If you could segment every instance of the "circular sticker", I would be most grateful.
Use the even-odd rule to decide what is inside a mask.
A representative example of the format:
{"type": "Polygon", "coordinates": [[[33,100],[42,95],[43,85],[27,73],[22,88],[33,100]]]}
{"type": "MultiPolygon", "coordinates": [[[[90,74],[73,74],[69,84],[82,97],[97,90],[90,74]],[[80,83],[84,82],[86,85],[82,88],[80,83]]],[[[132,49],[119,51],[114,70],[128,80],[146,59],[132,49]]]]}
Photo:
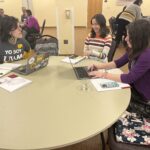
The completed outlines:
{"type": "Polygon", "coordinates": [[[35,62],[35,58],[33,57],[31,57],[28,62],[29,64],[33,64],[35,62]]]}

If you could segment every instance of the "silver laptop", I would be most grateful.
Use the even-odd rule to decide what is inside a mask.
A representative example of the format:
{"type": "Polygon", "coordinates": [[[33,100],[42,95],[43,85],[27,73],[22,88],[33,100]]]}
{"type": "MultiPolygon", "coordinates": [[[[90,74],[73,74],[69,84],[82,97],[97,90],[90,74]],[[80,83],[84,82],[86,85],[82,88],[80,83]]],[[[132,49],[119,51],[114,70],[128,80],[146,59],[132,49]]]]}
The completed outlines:
{"type": "Polygon", "coordinates": [[[77,78],[78,79],[80,80],[85,79],[90,79],[91,77],[90,75],[89,77],[88,71],[88,67],[87,66],[83,66],[79,67],[74,66],[69,57],[70,63],[74,71],[77,78]]]}
{"type": "Polygon", "coordinates": [[[40,52],[42,53],[34,54],[32,56],[27,59],[27,63],[26,64],[19,67],[14,70],[13,71],[20,74],[27,75],[31,73],[41,69],[48,65],[49,57],[49,53],[47,52],[40,52]]]}

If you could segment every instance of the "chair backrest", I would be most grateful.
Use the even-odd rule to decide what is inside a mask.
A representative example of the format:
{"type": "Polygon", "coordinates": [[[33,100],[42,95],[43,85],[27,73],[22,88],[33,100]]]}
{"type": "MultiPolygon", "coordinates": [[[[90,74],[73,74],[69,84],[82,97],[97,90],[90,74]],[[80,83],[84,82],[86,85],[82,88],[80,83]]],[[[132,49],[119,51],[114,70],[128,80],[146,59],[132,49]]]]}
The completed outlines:
{"type": "Polygon", "coordinates": [[[109,23],[111,31],[113,36],[115,36],[117,31],[117,26],[118,26],[116,22],[116,18],[112,16],[109,20],[109,23]]]}
{"type": "Polygon", "coordinates": [[[43,51],[49,52],[49,55],[52,55],[57,56],[58,54],[58,42],[57,38],[50,35],[44,35],[42,36],[38,39],[36,41],[35,50],[37,53],[43,51]]]}
{"type": "Polygon", "coordinates": [[[113,39],[111,45],[108,55],[108,62],[111,62],[113,59],[116,49],[116,41],[114,40],[113,39]]]}
{"type": "Polygon", "coordinates": [[[46,20],[44,19],[41,30],[40,34],[42,37],[44,29],[45,28],[46,20]]]}

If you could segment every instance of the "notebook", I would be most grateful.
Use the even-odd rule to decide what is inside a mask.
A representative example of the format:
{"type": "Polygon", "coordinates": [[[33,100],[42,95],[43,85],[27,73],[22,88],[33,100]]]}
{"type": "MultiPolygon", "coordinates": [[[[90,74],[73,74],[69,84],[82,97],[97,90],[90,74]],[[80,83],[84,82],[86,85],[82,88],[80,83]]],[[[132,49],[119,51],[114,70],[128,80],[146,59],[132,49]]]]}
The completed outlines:
{"type": "Polygon", "coordinates": [[[21,66],[14,70],[14,72],[25,75],[27,75],[34,72],[47,66],[48,65],[49,57],[49,53],[47,52],[40,52],[42,53],[34,54],[30,57],[28,58],[26,64],[22,66],[21,66]]]}

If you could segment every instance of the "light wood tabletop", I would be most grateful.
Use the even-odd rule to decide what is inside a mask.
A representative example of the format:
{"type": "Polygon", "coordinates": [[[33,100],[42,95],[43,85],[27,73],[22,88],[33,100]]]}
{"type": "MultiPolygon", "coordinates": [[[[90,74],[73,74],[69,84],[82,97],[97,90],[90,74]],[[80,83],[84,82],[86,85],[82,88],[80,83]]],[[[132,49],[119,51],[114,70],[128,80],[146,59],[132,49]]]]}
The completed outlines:
{"type": "MultiPolygon", "coordinates": [[[[80,142],[96,135],[103,131],[112,125],[126,109],[129,103],[130,99],[130,89],[117,90],[111,91],[101,92],[97,92],[90,82],[90,80],[85,81],[77,80],[74,72],[70,64],[68,64],[61,62],[62,57],[50,57],[49,64],[48,66],[42,69],[27,76],[22,76],[28,79],[32,80],[32,83],[15,91],[15,92],[10,93],[0,88],[0,148],[5,149],[15,150],[22,149],[27,150],[36,149],[50,149],[62,147],[76,143],[80,142]],[[87,82],[88,90],[82,90],[82,87],[85,82],[87,82]]],[[[84,62],[88,64],[92,62],[85,60],[84,62]]]]}

